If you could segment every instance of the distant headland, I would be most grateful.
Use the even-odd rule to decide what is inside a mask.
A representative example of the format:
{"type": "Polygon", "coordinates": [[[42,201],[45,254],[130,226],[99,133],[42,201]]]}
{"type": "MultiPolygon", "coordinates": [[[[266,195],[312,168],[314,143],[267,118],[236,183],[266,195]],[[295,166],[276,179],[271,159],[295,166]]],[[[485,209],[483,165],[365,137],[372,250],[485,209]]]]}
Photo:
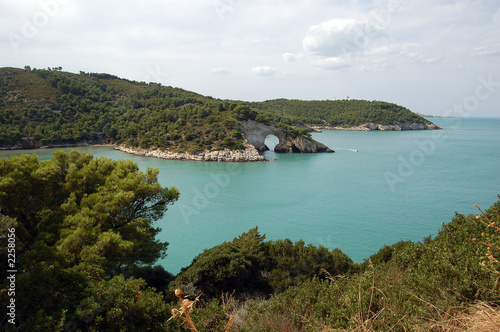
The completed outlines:
{"type": "Polygon", "coordinates": [[[442,116],[429,114],[423,113],[416,113],[419,115],[425,118],[461,118],[457,116],[442,116]]]}

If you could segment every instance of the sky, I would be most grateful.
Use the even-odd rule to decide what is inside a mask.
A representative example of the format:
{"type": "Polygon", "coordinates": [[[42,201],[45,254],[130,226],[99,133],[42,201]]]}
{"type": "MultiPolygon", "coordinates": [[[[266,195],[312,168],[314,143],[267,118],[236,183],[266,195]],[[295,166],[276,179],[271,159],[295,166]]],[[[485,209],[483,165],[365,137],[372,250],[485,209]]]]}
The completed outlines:
{"type": "Polygon", "coordinates": [[[347,1],[299,0],[295,1],[273,0],[142,0],[99,0],[0,0],[0,67],[37,68],[62,67],[64,71],[109,73],[124,78],[178,87],[216,98],[250,101],[260,101],[281,98],[310,100],[361,99],[392,102],[406,107],[415,112],[445,116],[500,117],[500,0],[359,0],[347,1]]]}

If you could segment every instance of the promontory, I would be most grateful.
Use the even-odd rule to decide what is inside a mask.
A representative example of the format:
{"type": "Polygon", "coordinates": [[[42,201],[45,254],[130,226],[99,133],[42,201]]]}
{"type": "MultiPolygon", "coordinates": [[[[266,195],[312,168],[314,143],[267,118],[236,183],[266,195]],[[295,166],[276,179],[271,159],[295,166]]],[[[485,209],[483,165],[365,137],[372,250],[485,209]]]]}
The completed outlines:
{"type": "Polygon", "coordinates": [[[126,152],[162,158],[210,161],[262,161],[266,159],[258,153],[268,149],[264,142],[267,135],[275,135],[279,140],[275,152],[306,153],[333,152],[329,147],[312,139],[310,132],[315,128],[332,129],[385,130],[441,129],[429,121],[401,106],[387,102],[359,100],[309,101],[280,99],[262,102],[251,102],[217,99],[163,84],[132,81],[109,74],[84,72],[74,73],[64,72],[61,67],[38,69],[27,66],[23,69],[15,68],[0,68],[0,149],[27,149],[49,147],[96,145],[108,144],[126,152]]]}

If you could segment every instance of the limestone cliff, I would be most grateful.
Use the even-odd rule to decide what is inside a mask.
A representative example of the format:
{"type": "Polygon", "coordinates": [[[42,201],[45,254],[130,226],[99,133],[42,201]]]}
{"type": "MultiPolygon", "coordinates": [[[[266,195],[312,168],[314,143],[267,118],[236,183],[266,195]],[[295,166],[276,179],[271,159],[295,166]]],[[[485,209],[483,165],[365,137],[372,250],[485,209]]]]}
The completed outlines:
{"type": "Polygon", "coordinates": [[[372,131],[376,130],[385,131],[391,131],[414,130],[439,130],[443,128],[435,124],[431,123],[431,124],[411,122],[399,123],[395,125],[385,125],[371,122],[373,123],[366,123],[362,125],[347,128],[338,126],[337,127],[319,126],[312,127],[317,130],[324,129],[342,130],[363,131],[372,131]]]}
{"type": "Polygon", "coordinates": [[[295,152],[300,153],[306,153],[329,152],[335,152],[329,148],[325,145],[312,139],[301,136],[296,137],[288,137],[284,140],[278,143],[275,148],[275,152],[282,152],[291,153],[295,152]]]}
{"type": "Polygon", "coordinates": [[[173,152],[166,150],[163,151],[158,149],[156,150],[135,148],[131,148],[123,146],[115,146],[115,149],[131,154],[149,157],[154,157],[163,159],[180,160],[211,161],[236,162],[244,162],[267,161],[264,156],[259,155],[259,152],[252,145],[245,143],[246,150],[228,150],[228,149],[212,151],[205,151],[196,153],[180,152],[173,152]]]}
{"type": "Polygon", "coordinates": [[[296,136],[288,135],[283,129],[252,120],[241,121],[240,129],[245,139],[259,151],[264,151],[269,149],[265,144],[265,140],[268,135],[275,135],[279,140],[279,141],[274,150],[277,152],[282,152],[293,153],[291,152],[304,153],[331,152],[335,152],[325,145],[310,138],[302,136],[296,136]]]}

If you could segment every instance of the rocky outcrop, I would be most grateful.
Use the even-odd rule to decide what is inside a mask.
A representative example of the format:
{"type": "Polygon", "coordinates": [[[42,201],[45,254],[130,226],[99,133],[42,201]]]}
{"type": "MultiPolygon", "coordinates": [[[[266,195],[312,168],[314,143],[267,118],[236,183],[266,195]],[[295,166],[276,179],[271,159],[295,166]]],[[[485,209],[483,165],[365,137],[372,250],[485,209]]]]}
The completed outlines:
{"type": "Polygon", "coordinates": [[[255,147],[258,151],[262,152],[270,149],[265,145],[265,140],[268,135],[273,135],[277,137],[280,143],[285,140],[286,134],[282,129],[267,125],[263,123],[251,120],[241,121],[240,129],[244,137],[248,143],[255,147]]]}
{"type": "Polygon", "coordinates": [[[240,129],[245,139],[259,151],[265,151],[269,149],[265,144],[265,140],[268,135],[274,135],[279,139],[279,143],[275,147],[274,151],[278,152],[299,153],[335,152],[325,145],[310,138],[302,136],[293,136],[289,135],[282,129],[259,122],[251,120],[241,121],[240,129]]]}
{"type": "Polygon", "coordinates": [[[330,152],[335,152],[329,148],[325,145],[312,139],[301,136],[296,137],[288,137],[282,141],[277,144],[275,148],[275,152],[298,153],[307,153],[330,152]]]}
{"type": "Polygon", "coordinates": [[[386,125],[374,123],[368,123],[354,127],[350,127],[346,128],[337,126],[338,127],[326,127],[322,126],[313,128],[317,129],[325,129],[342,130],[365,131],[372,131],[376,130],[385,131],[390,131],[413,130],[439,130],[443,128],[433,123],[427,124],[425,123],[407,122],[404,123],[399,123],[395,125],[386,125]]]}
{"type": "Polygon", "coordinates": [[[264,156],[261,156],[254,146],[244,142],[246,148],[243,150],[228,150],[228,149],[212,151],[205,151],[196,153],[180,152],[173,152],[166,150],[154,150],[135,148],[131,148],[123,146],[115,146],[115,149],[128,153],[141,156],[161,158],[161,159],[182,160],[207,161],[238,162],[244,162],[267,161],[264,156]]]}

